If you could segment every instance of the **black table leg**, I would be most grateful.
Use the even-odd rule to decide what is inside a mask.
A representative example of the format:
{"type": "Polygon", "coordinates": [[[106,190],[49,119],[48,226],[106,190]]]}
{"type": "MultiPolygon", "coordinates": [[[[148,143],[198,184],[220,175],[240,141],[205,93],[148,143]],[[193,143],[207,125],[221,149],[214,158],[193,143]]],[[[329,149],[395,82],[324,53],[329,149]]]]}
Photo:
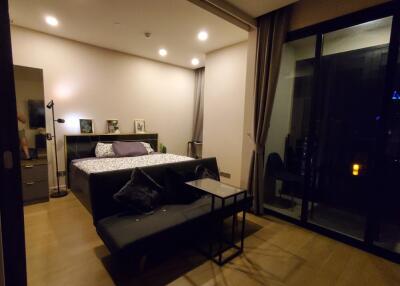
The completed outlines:
{"type": "MultiPolygon", "coordinates": [[[[244,240],[245,226],[246,212],[246,208],[243,208],[243,212],[242,223],[241,235],[240,250],[243,251],[244,247],[244,240]]],[[[244,200],[246,204],[247,196],[247,192],[245,192],[244,195],[244,200]]]]}
{"type": "Polygon", "coordinates": [[[231,241],[233,245],[235,242],[235,234],[237,219],[237,195],[234,196],[233,209],[232,222],[232,226],[231,241]]]}
{"type": "MultiPolygon", "coordinates": [[[[208,254],[203,252],[202,253],[209,257],[212,261],[221,266],[238,256],[243,252],[244,246],[245,221],[246,217],[246,206],[238,205],[238,194],[233,195],[233,202],[230,209],[225,210],[226,198],[217,197],[219,199],[221,199],[221,206],[216,211],[215,201],[217,196],[211,195],[210,229],[209,238],[209,250],[208,254]],[[224,236],[224,217],[228,212],[229,216],[232,212],[231,240],[227,237],[224,236]],[[240,246],[235,243],[235,238],[237,235],[237,226],[238,222],[237,215],[239,211],[243,211],[243,217],[240,236],[240,246]],[[224,258],[223,255],[226,251],[233,248],[233,249],[237,250],[224,258]],[[214,243],[218,244],[216,252],[214,254],[214,243]],[[227,248],[223,247],[226,242],[227,248]],[[216,237],[218,241],[214,241],[216,237]]],[[[245,205],[247,198],[247,193],[243,192],[245,205]]]]}
{"type": "Polygon", "coordinates": [[[219,241],[218,258],[218,261],[221,266],[222,262],[222,256],[223,238],[223,226],[224,218],[223,213],[225,205],[225,199],[222,199],[221,202],[221,206],[220,211],[221,211],[219,227],[219,233],[218,237],[219,241]]]}
{"type": "MultiPolygon", "coordinates": [[[[211,230],[211,236],[214,232],[215,227],[214,226],[214,222],[213,220],[215,216],[214,217],[215,203],[215,196],[212,195],[211,198],[211,216],[210,216],[212,221],[211,222],[211,226],[213,230],[212,232],[211,230]]],[[[213,256],[213,244],[212,240],[213,238],[214,237],[209,237],[209,258],[212,258],[213,256]]]]}

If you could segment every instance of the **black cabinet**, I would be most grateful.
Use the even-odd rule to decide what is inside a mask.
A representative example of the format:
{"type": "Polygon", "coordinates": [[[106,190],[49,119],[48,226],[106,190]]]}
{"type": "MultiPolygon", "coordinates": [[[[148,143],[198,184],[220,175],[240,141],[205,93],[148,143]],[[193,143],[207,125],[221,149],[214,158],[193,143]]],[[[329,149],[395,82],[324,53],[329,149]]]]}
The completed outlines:
{"type": "Polygon", "coordinates": [[[47,201],[49,200],[49,195],[48,172],[48,166],[47,159],[37,159],[33,160],[23,160],[21,163],[21,175],[22,183],[23,199],[24,203],[29,203],[47,201]]]}

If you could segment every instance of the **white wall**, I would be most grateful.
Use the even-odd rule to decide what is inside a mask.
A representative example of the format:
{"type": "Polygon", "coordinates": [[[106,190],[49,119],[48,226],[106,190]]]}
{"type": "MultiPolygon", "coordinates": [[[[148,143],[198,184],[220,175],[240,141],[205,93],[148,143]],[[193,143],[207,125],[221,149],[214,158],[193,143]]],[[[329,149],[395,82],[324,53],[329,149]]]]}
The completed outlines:
{"type": "MultiPolygon", "coordinates": [[[[194,71],[96,47],[52,36],[13,26],[12,31],[13,64],[43,69],[45,101],[54,99],[56,116],[66,120],[65,124],[57,126],[58,146],[60,170],[64,169],[64,156],[63,135],[68,134],[79,134],[79,118],[91,118],[95,121],[95,133],[105,133],[107,119],[119,119],[119,125],[122,133],[129,133],[133,131],[133,118],[145,118],[148,132],[159,132],[160,141],[166,145],[170,153],[185,154],[187,141],[191,139],[193,114],[194,86],[194,71]]],[[[51,124],[46,128],[50,130],[51,124]]]]}
{"type": "Polygon", "coordinates": [[[241,180],[242,156],[245,98],[247,61],[247,42],[243,42],[238,44],[215,51],[206,55],[205,70],[204,114],[203,149],[203,157],[209,157],[213,156],[217,157],[220,171],[231,174],[231,179],[221,178],[223,181],[236,186],[240,186],[241,180]]]}

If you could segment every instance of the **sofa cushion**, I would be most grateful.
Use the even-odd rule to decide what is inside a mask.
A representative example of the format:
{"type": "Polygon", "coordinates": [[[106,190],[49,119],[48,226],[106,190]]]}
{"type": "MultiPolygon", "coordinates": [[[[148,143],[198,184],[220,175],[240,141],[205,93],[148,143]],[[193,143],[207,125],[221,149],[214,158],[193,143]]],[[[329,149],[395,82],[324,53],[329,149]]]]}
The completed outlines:
{"type": "MultiPolygon", "coordinates": [[[[113,195],[121,189],[126,183],[130,179],[133,169],[125,169],[127,170],[122,170],[98,173],[93,173],[89,175],[90,194],[90,201],[94,225],[97,225],[97,222],[102,219],[119,213],[125,209],[113,199],[113,195]]],[[[216,174],[219,174],[217,163],[215,158],[208,158],[204,159],[192,160],[182,162],[159,165],[155,165],[141,168],[147,174],[157,183],[162,186],[164,182],[165,169],[170,168],[180,173],[193,172],[198,165],[202,165],[216,174]]]]}
{"type": "MultiPolygon", "coordinates": [[[[204,196],[191,204],[169,205],[163,206],[151,215],[131,215],[124,213],[120,213],[100,220],[97,225],[97,231],[111,252],[114,253],[124,250],[134,248],[139,249],[148,239],[164,232],[195,221],[197,219],[203,218],[209,215],[211,210],[211,200],[210,196],[204,196]]],[[[226,200],[225,204],[228,211],[234,199],[232,198],[226,200]]],[[[215,199],[215,210],[220,209],[221,203],[221,199],[215,199]]],[[[243,194],[238,197],[238,204],[245,203],[243,194]]]]}
{"type": "Polygon", "coordinates": [[[149,176],[142,170],[140,168],[136,168],[132,173],[131,179],[118,192],[113,195],[113,198],[122,205],[128,210],[134,213],[139,214],[148,213],[153,211],[159,206],[161,199],[161,193],[162,187],[159,185],[149,176]]]}
{"type": "Polygon", "coordinates": [[[97,231],[111,252],[113,253],[140,243],[144,240],[150,237],[163,232],[174,227],[181,225],[193,218],[203,215],[208,212],[210,206],[209,201],[205,198],[198,200],[194,203],[189,205],[167,205],[162,207],[152,214],[150,215],[131,215],[122,213],[100,220],[97,225],[97,231]]]}

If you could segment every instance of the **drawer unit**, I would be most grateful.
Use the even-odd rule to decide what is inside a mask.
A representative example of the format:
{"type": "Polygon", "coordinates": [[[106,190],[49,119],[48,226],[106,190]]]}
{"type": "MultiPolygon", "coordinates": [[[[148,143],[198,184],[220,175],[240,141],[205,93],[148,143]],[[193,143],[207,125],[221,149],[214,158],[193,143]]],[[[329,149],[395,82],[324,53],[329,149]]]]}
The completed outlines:
{"type": "Polygon", "coordinates": [[[29,203],[43,201],[49,201],[48,169],[47,160],[40,159],[42,160],[30,160],[21,162],[21,175],[22,183],[23,199],[24,203],[29,203]]]}
{"type": "Polygon", "coordinates": [[[26,182],[22,182],[23,196],[23,200],[25,203],[37,201],[44,201],[48,200],[48,196],[49,190],[48,181],[24,181],[26,182]]]}
{"type": "Polygon", "coordinates": [[[48,176],[47,177],[48,168],[47,164],[45,165],[42,164],[38,165],[30,164],[26,164],[21,166],[22,170],[22,181],[30,181],[35,180],[33,181],[43,180],[47,180],[48,176]]]}

